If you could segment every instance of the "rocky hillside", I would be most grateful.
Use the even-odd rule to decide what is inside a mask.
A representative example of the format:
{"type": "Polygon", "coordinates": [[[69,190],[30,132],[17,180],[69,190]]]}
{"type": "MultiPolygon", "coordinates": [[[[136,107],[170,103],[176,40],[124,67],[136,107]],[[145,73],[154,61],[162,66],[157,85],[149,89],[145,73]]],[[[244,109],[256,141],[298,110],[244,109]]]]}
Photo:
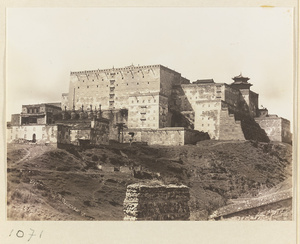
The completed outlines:
{"type": "Polygon", "coordinates": [[[206,220],[211,213],[234,199],[257,196],[272,191],[284,190],[291,187],[292,162],[292,148],[289,144],[277,143],[260,143],[252,141],[203,141],[195,145],[172,147],[133,145],[122,144],[78,151],[67,151],[53,148],[49,146],[8,144],[8,159],[7,164],[8,187],[8,219],[22,220],[122,220],[124,216],[123,211],[123,204],[127,185],[138,182],[157,181],[164,183],[184,184],[190,187],[191,199],[189,203],[191,212],[190,220],[206,220]]]}

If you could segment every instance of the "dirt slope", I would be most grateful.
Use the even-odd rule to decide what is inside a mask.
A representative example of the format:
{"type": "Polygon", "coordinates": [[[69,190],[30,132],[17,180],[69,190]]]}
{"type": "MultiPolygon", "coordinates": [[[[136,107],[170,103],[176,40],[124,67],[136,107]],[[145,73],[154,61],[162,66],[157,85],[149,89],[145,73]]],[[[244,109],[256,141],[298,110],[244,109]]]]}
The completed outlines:
{"type": "Polygon", "coordinates": [[[291,187],[291,159],[292,149],[290,145],[279,143],[260,143],[248,141],[243,142],[235,141],[226,142],[214,141],[204,141],[195,145],[172,147],[132,145],[117,145],[85,150],[78,152],[70,152],[45,146],[31,145],[8,145],[8,219],[50,220],[122,220],[123,216],[122,206],[125,195],[127,185],[133,183],[141,181],[157,180],[166,183],[182,183],[190,187],[191,195],[190,205],[191,213],[191,220],[206,220],[209,214],[218,208],[225,205],[231,199],[256,196],[265,192],[274,191],[291,187]],[[127,172],[118,171],[110,172],[102,171],[109,166],[119,170],[121,165],[134,170],[127,172]]]}

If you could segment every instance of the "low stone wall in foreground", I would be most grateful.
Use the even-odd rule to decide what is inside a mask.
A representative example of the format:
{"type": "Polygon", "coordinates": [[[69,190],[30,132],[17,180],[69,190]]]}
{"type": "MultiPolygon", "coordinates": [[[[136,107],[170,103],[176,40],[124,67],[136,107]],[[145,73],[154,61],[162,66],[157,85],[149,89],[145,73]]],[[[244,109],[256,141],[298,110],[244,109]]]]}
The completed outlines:
{"type": "Polygon", "coordinates": [[[264,196],[258,197],[235,203],[225,206],[215,211],[210,217],[211,220],[279,220],[281,221],[292,220],[292,189],[288,189],[288,190],[277,192],[264,196]]]}
{"type": "Polygon", "coordinates": [[[156,184],[150,185],[139,183],[127,186],[126,197],[124,201],[124,211],[125,215],[124,220],[189,220],[190,214],[188,203],[190,197],[189,188],[183,185],[179,186],[175,185],[168,185],[156,184]]]}

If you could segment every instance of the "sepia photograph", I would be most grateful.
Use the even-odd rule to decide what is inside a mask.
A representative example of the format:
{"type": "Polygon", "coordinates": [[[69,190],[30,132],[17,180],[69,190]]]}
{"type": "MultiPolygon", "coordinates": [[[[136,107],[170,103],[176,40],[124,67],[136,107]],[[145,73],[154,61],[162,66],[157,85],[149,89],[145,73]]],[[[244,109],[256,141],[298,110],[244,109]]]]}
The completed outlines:
{"type": "Polygon", "coordinates": [[[295,161],[293,153],[296,127],[294,120],[295,103],[294,10],[286,7],[220,8],[124,7],[104,8],[7,8],[6,13],[6,172],[6,221],[244,221],[295,221],[293,179],[295,161]]]}

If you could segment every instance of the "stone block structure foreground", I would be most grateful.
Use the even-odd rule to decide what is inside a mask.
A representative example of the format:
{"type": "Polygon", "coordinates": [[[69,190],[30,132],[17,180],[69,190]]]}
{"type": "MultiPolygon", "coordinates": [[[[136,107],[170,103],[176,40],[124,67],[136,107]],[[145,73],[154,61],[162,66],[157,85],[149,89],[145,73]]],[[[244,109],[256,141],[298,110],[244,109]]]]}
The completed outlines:
{"type": "Polygon", "coordinates": [[[150,184],[142,183],[137,183],[127,186],[126,197],[124,201],[124,213],[125,215],[124,220],[134,220],[132,221],[141,220],[189,220],[190,213],[189,209],[188,202],[190,198],[189,187],[182,185],[178,186],[176,185],[150,184]]]}

